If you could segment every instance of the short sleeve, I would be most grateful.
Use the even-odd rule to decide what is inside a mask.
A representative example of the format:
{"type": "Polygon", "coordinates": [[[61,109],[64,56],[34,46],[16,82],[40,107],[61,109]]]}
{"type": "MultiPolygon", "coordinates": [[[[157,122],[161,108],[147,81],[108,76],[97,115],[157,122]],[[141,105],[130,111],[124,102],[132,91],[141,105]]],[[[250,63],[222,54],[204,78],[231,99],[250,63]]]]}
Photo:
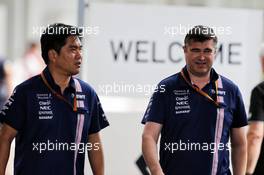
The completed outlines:
{"type": "Polygon", "coordinates": [[[97,133],[98,132],[104,128],[110,125],[106,117],[101,104],[99,99],[97,95],[95,93],[95,95],[92,102],[93,103],[91,111],[91,123],[89,131],[89,134],[97,133]]]}
{"type": "Polygon", "coordinates": [[[250,102],[249,113],[249,120],[254,121],[264,121],[264,96],[263,91],[261,91],[260,87],[257,86],[252,90],[250,102]]]}
{"type": "MultiPolygon", "coordinates": [[[[166,93],[165,88],[163,89],[157,88],[150,99],[149,103],[142,120],[141,123],[144,124],[147,122],[155,122],[161,124],[165,123],[164,122],[164,119],[166,115],[166,93]]],[[[164,87],[164,85],[159,84],[158,87],[164,87]]]]}
{"type": "Polygon", "coordinates": [[[232,128],[237,128],[242,127],[247,125],[247,117],[244,104],[240,90],[237,87],[236,89],[235,98],[236,98],[235,100],[236,104],[235,102],[235,107],[233,115],[233,119],[232,128]]]}
{"type": "Polygon", "coordinates": [[[26,119],[26,98],[22,89],[18,87],[16,87],[12,94],[5,104],[0,112],[0,118],[2,118],[2,122],[5,123],[18,131],[23,129],[24,124],[26,119]]]}
{"type": "Polygon", "coordinates": [[[6,74],[5,73],[5,64],[4,60],[0,60],[0,80],[3,80],[4,79],[6,74]]]}

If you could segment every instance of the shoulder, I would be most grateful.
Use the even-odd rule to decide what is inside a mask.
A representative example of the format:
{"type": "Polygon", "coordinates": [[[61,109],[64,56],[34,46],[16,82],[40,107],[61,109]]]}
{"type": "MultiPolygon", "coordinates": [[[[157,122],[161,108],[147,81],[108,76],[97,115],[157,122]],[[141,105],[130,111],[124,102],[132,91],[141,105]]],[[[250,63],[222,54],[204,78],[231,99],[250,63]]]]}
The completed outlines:
{"type": "Polygon", "coordinates": [[[221,76],[222,85],[223,83],[223,88],[228,90],[231,91],[229,90],[234,91],[238,91],[239,89],[239,87],[231,80],[225,77],[226,76],[219,75],[220,78],[221,76]]]}
{"type": "Polygon", "coordinates": [[[78,80],[78,82],[79,82],[83,92],[86,94],[92,95],[93,96],[97,95],[96,92],[92,86],[86,82],[78,78],[74,77],[74,79],[78,80]]]}
{"type": "Polygon", "coordinates": [[[259,95],[264,95],[264,81],[260,83],[253,88],[252,93],[257,93],[259,95]]]}
{"type": "Polygon", "coordinates": [[[15,90],[18,91],[23,92],[35,89],[35,88],[39,88],[41,83],[42,83],[41,76],[39,75],[37,75],[33,77],[28,79],[28,80],[25,81],[15,87],[15,90]]]}
{"type": "Polygon", "coordinates": [[[223,86],[222,91],[224,91],[231,96],[229,96],[229,97],[235,100],[235,99],[237,100],[238,99],[242,99],[242,95],[239,87],[234,82],[227,78],[221,75],[219,75],[221,78],[223,86]]]}
{"type": "Polygon", "coordinates": [[[167,90],[169,90],[175,87],[176,86],[177,88],[177,85],[180,85],[180,73],[175,73],[177,74],[174,74],[166,78],[159,82],[158,87],[156,88],[161,88],[161,87],[167,90]]]}
{"type": "Polygon", "coordinates": [[[236,88],[237,86],[233,81],[222,75],[219,75],[220,79],[221,78],[223,85],[224,86],[231,88],[236,88]]]}

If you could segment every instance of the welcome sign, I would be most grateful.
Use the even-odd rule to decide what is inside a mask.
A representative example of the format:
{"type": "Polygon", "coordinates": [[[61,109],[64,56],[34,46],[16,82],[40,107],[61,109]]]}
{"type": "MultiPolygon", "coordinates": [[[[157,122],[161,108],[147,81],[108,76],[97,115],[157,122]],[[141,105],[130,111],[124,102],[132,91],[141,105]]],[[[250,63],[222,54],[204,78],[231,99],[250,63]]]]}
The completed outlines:
{"type": "Polygon", "coordinates": [[[141,143],[142,126],[140,122],[147,107],[151,95],[159,81],[175,73],[180,71],[185,64],[185,60],[182,47],[184,38],[189,29],[196,25],[206,25],[212,27],[219,39],[218,46],[218,50],[214,66],[217,72],[227,77],[236,83],[241,90],[247,107],[249,100],[251,89],[260,81],[261,73],[260,65],[258,56],[262,35],[262,27],[263,15],[262,11],[200,7],[184,7],[153,5],[117,4],[92,3],[86,8],[85,21],[85,26],[96,31],[91,34],[84,35],[84,40],[82,78],[93,86],[99,95],[104,109],[111,125],[106,131],[103,131],[103,141],[105,146],[106,168],[106,174],[122,175],[125,174],[130,175],[141,174],[135,163],[141,153],[140,147],[141,143]]]}

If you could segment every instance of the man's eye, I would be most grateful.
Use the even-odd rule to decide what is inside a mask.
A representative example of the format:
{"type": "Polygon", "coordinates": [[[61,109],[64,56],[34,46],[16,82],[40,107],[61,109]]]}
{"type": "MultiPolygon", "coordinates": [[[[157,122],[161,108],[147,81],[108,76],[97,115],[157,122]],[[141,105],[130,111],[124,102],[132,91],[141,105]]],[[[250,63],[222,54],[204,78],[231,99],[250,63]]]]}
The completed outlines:
{"type": "Polygon", "coordinates": [[[210,50],[205,50],[204,53],[212,53],[214,51],[210,50]]]}
{"type": "Polygon", "coordinates": [[[198,49],[193,49],[192,48],[191,52],[197,53],[201,51],[198,49]]]}

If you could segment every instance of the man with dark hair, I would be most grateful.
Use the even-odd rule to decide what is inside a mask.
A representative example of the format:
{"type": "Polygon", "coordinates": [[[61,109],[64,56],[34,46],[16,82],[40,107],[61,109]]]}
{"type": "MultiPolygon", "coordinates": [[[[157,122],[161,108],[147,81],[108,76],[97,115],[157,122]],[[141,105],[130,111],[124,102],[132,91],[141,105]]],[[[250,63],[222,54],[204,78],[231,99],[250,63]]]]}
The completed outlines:
{"type": "Polygon", "coordinates": [[[29,79],[16,87],[13,93],[1,112],[0,116],[3,117],[3,127],[0,133],[0,175],[4,175],[8,158],[12,140],[16,137],[14,168],[14,175],[84,175],[84,166],[85,150],[87,150],[93,174],[100,175],[104,175],[104,164],[102,147],[100,139],[99,131],[109,125],[102,108],[96,92],[87,84],[79,79],[72,77],[79,73],[82,60],[82,55],[81,34],[77,32],[79,28],[63,24],[52,24],[43,33],[41,37],[41,48],[43,58],[47,66],[41,74],[29,79]]]}
{"type": "MultiPolygon", "coordinates": [[[[264,136],[264,81],[263,81],[254,87],[251,93],[250,105],[249,110],[249,127],[247,135],[248,143],[248,152],[247,171],[247,175],[263,175],[264,173],[264,144],[263,140],[264,136]]],[[[261,45],[260,54],[260,58],[262,69],[262,74],[264,71],[264,44],[261,45]]]]}
{"type": "Polygon", "coordinates": [[[212,67],[216,52],[217,38],[212,29],[208,27],[199,25],[191,29],[185,37],[183,49],[185,55],[186,65],[180,72],[165,79],[160,82],[150,101],[142,122],[145,125],[142,137],[142,149],[144,158],[150,170],[152,175],[173,175],[178,174],[191,175],[195,174],[200,175],[230,175],[231,173],[229,166],[229,135],[231,138],[231,152],[233,172],[234,175],[241,175],[245,174],[246,166],[246,140],[245,127],[247,124],[247,118],[241,94],[237,86],[232,82],[226,78],[218,74],[212,67]],[[160,152],[158,161],[157,144],[160,134],[160,152]]]}

